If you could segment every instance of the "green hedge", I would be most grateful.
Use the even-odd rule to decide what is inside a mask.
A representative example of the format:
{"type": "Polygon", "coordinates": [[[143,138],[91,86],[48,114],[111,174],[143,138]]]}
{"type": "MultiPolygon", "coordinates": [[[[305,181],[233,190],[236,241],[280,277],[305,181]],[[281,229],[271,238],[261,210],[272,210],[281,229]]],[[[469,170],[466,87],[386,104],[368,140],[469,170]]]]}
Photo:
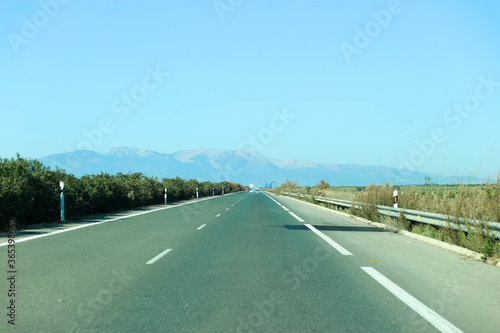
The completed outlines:
{"type": "Polygon", "coordinates": [[[16,218],[18,228],[28,225],[55,222],[60,220],[60,194],[59,181],[64,181],[65,211],[67,221],[98,214],[164,203],[164,188],[168,188],[168,202],[191,199],[196,197],[196,188],[199,188],[199,197],[211,196],[214,187],[216,195],[221,193],[224,187],[232,192],[242,190],[243,186],[229,182],[212,183],[208,182],[201,182],[191,179],[187,181],[181,178],[164,178],[160,181],[155,177],[147,177],[141,173],[132,173],[111,175],[106,173],[95,175],[88,175],[78,178],[60,169],[52,170],[36,160],[23,158],[18,155],[15,159],[0,159],[0,230],[6,231],[9,218],[16,218]]]}

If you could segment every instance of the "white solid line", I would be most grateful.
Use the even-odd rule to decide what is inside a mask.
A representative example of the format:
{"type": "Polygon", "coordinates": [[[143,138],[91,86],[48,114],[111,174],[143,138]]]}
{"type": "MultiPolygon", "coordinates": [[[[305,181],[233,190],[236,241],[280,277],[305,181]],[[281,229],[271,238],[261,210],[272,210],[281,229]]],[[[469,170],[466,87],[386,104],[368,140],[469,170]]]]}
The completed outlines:
{"type": "Polygon", "coordinates": [[[220,216],[221,216],[221,214],[217,214],[219,215],[216,215],[216,218],[220,216]]]}
{"type": "MultiPolygon", "coordinates": [[[[16,243],[18,243],[44,237],[61,233],[65,232],[79,229],[95,225],[114,221],[127,218],[129,217],[133,217],[153,212],[166,209],[177,207],[178,206],[173,206],[169,207],[156,209],[150,211],[133,214],[125,216],[107,220],[91,223],[78,226],[60,230],[39,235],[29,237],[16,240],[16,243]]],[[[1,242],[0,247],[5,245],[8,244],[7,241],[6,243],[2,243],[1,242]]]]}
{"type": "Polygon", "coordinates": [[[351,253],[340,245],[324,234],[309,224],[305,224],[306,228],[307,227],[316,234],[324,240],[342,254],[345,255],[352,255],[352,253],[351,253]]]}
{"type": "MultiPolygon", "coordinates": [[[[147,211],[119,217],[107,220],[100,221],[73,227],[68,228],[47,233],[43,234],[24,238],[16,239],[16,243],[32,240],[53,235],[66,232],[75,230],[100,224],[110,222],[116,221],[122,219],[124,219],[154,212],[178,207],[195,203],[202,201],[209,200],[215,198],[220,198],[218,197],[211,197],[199,200],[185,203],[179,204],[172,206],[158,208],[147,211]]],[[[4,241],[4,243],[0,243],[0,247],[5,246],[9,243],[4,241]]]]}
{"type": "Polygon", "coordinates": [[[172,249],[168,249],[166,250],[155,257],[146,263],[147,264],[152,264],[159,260],[161,258],[165,255],[169,253],[169,252],[173,250],[172,249]]]}
{"type": "Polygon", "coordinates": [[[360,267],[363,270],[384,287],[403,302],[425,319],[440,331],[443,332],[462,332],[462,331],[428,307],[419,301],[387,278],[372,267],[360,267]]]}
{"type": "Polygon", "coordinates": [[[201,226],[196,229],[199,230],[206,226],[206,224],[205,224],[201,225],[201,226]]]}
{"type": "Polygon", "coordinates": [[[266,196],[270,198],[272,200],[277,204],[282,207],[285,211],[290,212],[291,215],[292,213],[292,217],[293,216],[301,222],[305,222],[305,221],[301,219],[301,218],[294,214],[289,211],[289,209],[288,209],[279,202],[273,198],[266,194],[266,196]]]}
{"type": "Polygon", "coordinates": [[[301,223],[306,222],[298,216],[292,212],[289,211],[290,214],[300,222],[303,222],[301,223]]]}

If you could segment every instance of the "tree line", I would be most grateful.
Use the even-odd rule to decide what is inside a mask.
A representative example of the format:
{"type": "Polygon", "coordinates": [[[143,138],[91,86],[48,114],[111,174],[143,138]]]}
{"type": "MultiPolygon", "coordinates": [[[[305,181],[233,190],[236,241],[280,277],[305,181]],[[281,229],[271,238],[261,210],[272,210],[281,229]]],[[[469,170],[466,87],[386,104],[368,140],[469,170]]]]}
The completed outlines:
{"type": "Polygon", "coordinates": [[[157,177],[148,177],[140,173],[120,173],[113,175],[106,173],[95,174],[78,177],[68,173],[61,169],[52,170],[36,159],[21,158],[18,154],[16,158],[6,159],[0,159],[0,230],[6,231],[9,219],[14,218],[18,227],[22,226],[54,222],[60,220],[60,192],[59,181],[64,182],[65,215],[67,220],[73,220],[94,215],[164,203],[164,188],[168,189],[168,202],[180,201],[196,198],[196,188],[198,188],[199,197],[212,196],[215,188],[215,195],[220,195],[224,189],[225,193],[243,190],[244,186],[226,181],[217,183],[206,181],[202,182],[192,179],[186,180],[179,177],[158,179],[157,177]]]}

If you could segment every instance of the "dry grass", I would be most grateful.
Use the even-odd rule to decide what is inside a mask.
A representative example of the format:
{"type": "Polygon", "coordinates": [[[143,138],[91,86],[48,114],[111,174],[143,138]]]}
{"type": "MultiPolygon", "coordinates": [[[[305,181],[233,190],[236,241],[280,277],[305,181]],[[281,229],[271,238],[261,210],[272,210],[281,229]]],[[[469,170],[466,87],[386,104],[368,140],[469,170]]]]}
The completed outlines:
{"type": "MultiPolygon", "coordinates": [[[[468,228],[467,232],[455,230],[451,228],[438,228],[428,225],[407,225],[404,220],[398,223],[410,231],[473,250],[482,253],[485,260],[492,257],[500,260],[500,242],[496,240],[480,221],[487,221],[500,222],[500,172],[495,182],[488,182],[478,185],[470,185],[466,184],[452,185],[403,186],[399,188],[399,207],[409,209],[438,213],[457,218],[471,219],[472,221],[468,228]]],[[[375,205],[384,205],[391,206],[393,201],[393,191],[397,188],[390,184],[378,185],[374,184],[367,187],[356,194],[354,201],[368,204],[361,209],[351,210],[356,214],[369,219],[383,222],[376,209],[375,205]]]]}
{"type": "Polygon", "coordinates": [[[322,196],[330,198],[339,199],[343,200],[354,201],[356,197],[357,192],[362,189],[361,187],[357,188],[358,187],[338,187],[332,188],[332,187],[323,191],[322,196]]]}
{"type": "Polygon", "coordinates": [[[490,233],[479,221],[485,221],[500,222],[500,171],[494,182],[487,181],[483,184],[436,185],[430,184],[415,186],[404,186],[396,187],[389,183],[380,185],[374,184],[364,187],[324,187],[321,183],[314,187],[301,187],[296,192],[318,196],[320,190],[323,197],[339,199],[365,203],[360,209],[351,208],[351,213],[375,221],[388,223],[387,219],[379,216],[376,205],[393,206],[393,191],[398,188],[399,202],[399,208],[410,209],[443,214],[450,217],[471,219],[472,223],[467,232],[454,230],[450,228],[438,228],[428,225],[411,224],[401,216],[391,223],[397,227],[471,249],[484,254],[484,259],[492,258],[500,259],[500,241],[495,239],[490,233]]]}
{"type": "Polygon", "coordinates": [[[429,188],[417,187],[413,188],[409,187],[402,188],[399,194],[400,207],[405,208],[439,213],[447,215],[468,218],[475,220],[488,221],[500,221],[500,182],[498,178],[495,184],[488,182],[481,185],[470,185],[462,184],[455,186],[430,186],[429,188]]]}

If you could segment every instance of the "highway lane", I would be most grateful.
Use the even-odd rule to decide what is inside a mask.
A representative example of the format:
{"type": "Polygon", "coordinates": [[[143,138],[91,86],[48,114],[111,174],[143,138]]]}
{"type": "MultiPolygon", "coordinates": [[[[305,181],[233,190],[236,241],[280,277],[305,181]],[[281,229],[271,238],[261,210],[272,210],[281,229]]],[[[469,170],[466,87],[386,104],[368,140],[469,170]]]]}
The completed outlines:
{"type": "MultiPolygon", "coordinates": [[[[416,273],[405,263],[387,261],[395,259],[388,254],[405,244],[388,245],[388,251],[377,245],[371,245],[375,250],[367,249],[368,240],[377,244],[377,238],[398,239],[395,234],[367,231],[356,225],[357,231],[346,232],[347,228],[331,230],[320,227],[330,223],[351,226],[352,221],[339,220],[330,214],[281,197],[276,200],[285,204],[286,210],[263,193],[239,193],[171,209],[159,211],[38,239],[18,244],[20,277],[17,287],[20,293],[16,331],[71,332],[138,332],[201,331],[282,332],[333,331],[346,332],[361,331],[386,332],[415,331],[430,332],[438,330],[383,287],[360,267],[373,267],[419,299],[426,300],[427,290],[435,293],[429,304],[445,289],[431,283],[419,289],[399,278],[397,273],[409,273],[415,283],[428,282],[425,271],[416,273]],[[344,255],[305,226],[300,218],[350,251],[352,255],[344,255]],[[292,210],[297,216],[292,216],[287,210],[292,210]]],[[[480,327],[465,323],[450,315],[454,306],[446,302],[442,316],[461,322],[461,330],[480,327]]],[[[448,301],[453,294],[445,293],[448,301]]],[[[5,261],[5,250],[0,257],[5,261]]]]}
{"type": "Polygon", "coordinates": [[[469,332],[497,332],[500,324],[500,269],[431,245],[390,232],[375,227],[340,215],[330,210],[282,196],[269,195],[285,206],[290,207],[308,223],[312,223],[327,236],[341,244],[353,253],[352,259],[360,267],[370,266],[376,269],[392,281],[464,331],[469,332]]]}
{"type": "MultiPolygon", "coordinates": [[[[146,262],[170,246],[181,248],[189,245],[190,237],[197,237],[195,226],[192,222],[192,216],[212,211],[208,200],[187,205],[96,225],[28,241],[17,244],[18,280],[16,284],[17,294],[17,320],[16,331],[66,331],[66,327],[81,327],[80,322],[86,323],[101,310],[100,303],[110,303],[120,290],[128,286],[133,272],[139,275],[146,262]]],[[[233,202],[232,195],[213,198],[221,204],[229,205],[233,202]]],[[[2,247],[1,256],[2,262],[7,263],[7,249],[2,247]]],[[[1,290],[7,290],[6,280],[2,279],[1,290]]],[[[2,320],[0,328],[7,326],[2,320]]],[[[2,297],[5,303],[8,297],[2,297]]]]}
{"type": "MultiPolygon", "coordinates": [[[[385,297],[368,299],[350,281],[359,279],[360,275],[340,268],[328,259],[338,256],[332,249],[324,247],[311,232],[302,234],[292,228],[286,229],[288,224],[296,225],[294,219],[284,213],[262,194],[246,197],[237,208],[221,216],[218,224],[203,229],[207,232],[206,237],[173,258],[154,267],[145,284],[132,289],[124,299],[136,299],[138,304],[130,303],[126,318],[121,312],[114,312],[112,322],[120,320],[124,323],[121,329],[132,331],[138,327],[145,331],[253,331],[280,332],[329,331],[333,328],[338,331],[359,331],[371,327],[379,331],[404,330],[400,323],[394,323],[392,319],[387,320],[387,304],[379,304],[385,297]],[[148,310],[134,312],[134,306],[148,310]]],[[[113,325],[104,326],[108,320],[96,320],[92,329],[105,328],[112,331],[113,325]]],[[[398,315],[412,318],[411,310],[394,308],[398,315]]]]}

